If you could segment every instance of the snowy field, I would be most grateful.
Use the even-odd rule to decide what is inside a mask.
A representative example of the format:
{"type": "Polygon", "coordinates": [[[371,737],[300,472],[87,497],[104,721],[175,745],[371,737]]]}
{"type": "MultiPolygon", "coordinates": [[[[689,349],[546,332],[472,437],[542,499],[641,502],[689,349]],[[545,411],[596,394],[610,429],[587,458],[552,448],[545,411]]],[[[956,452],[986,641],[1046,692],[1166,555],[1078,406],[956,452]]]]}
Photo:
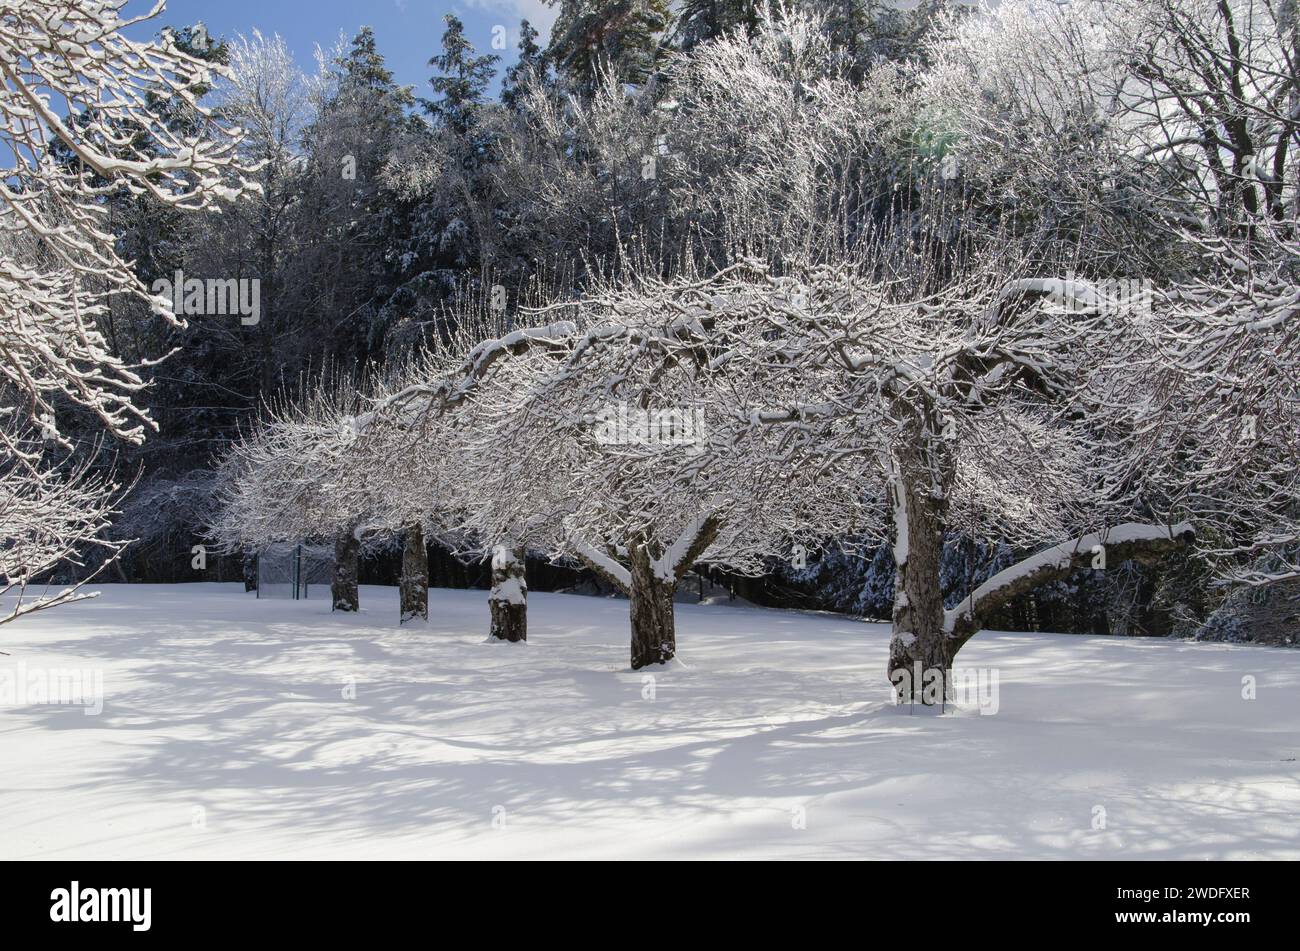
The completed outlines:
{"type": "Polygon", "coordinates": [[[396,588],[363,587],[361,616],[331,615],[327,601],[257,601],[235,585],[104,586],[102,599],[31,618],[0,631],[0,678],[61,668],[103,673],[101,714],[11,694],[0,705],[0,859],[509,857],[1058,858],[1218,859],[1300,857],[1300,652],[1249,647],[1022,634],[981,634],[961,654],[962,667],[998,673],[997,713],[982,715],[972,706],[940,716],[889,704],[885,628],[840,617],[726,605],[680,606],[678,616],[679,662],[652,675],[628,670],[625,601],[532,593],[528,645],[487,644],[485,592],[432,590],[429,626],[398,630],[396,588]],[[1256,677],[1256,700],[1241,699],[1246,676],[1256,677]]]}

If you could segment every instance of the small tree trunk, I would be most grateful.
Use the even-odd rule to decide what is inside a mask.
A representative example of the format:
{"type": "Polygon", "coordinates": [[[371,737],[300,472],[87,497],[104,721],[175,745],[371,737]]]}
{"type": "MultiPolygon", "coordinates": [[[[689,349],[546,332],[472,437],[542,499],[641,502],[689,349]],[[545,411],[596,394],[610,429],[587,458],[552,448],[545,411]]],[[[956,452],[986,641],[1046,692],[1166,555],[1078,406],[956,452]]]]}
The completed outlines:
{"type": "Polygon", "coordinates": [[[402,570],[399,585],[400,614],[399,623],[404,624],[415,619],[428,620],[428,591],[429,571],[427,550],[421,526],[417,523],[407,527],[403,534],[402,570]]]}
{"type": "Polygon", "coordinates": [[[489,597],[491,620],[490,637],[512,642],[527,641],[527,586],[525,578],[525,548],[503,545],[497,547],[492,560],[492,586],[489,597]]]}
{"type": "Polygon", "coordinates": [[[944,630],[945,615],[940,573],[943,548],[944,520],[943,503],[918,490],[918,482],[900,476],[891,480],[896,526],[896,575],[888,676],[904,701],[940,702],[948,696],[954,648],[944,630]]]}
{"type": "Polygon", "coordinates": [[[358,565],[360,544],[351,530],[342,530],[336,536],[334,573],[331,587],[333,610],[349,612],[359,611],[358,574],[358,565]]]}
{"type": "Polygon", "coordinates": [[[675,624],[673,596],[677,582],[664,579],[656,574],[651,552],[645,543],[630,547],[630,574],[631,668],[637,669],[653,664],[664,664],[675,656],[675,624]]]}
{"type": "Polygon", "coordinates": [[[244,553],[242,560],[242,575],[246,592],[255,591],[258,586],[257,563],[257,556],[253,553],[244,553]]]}

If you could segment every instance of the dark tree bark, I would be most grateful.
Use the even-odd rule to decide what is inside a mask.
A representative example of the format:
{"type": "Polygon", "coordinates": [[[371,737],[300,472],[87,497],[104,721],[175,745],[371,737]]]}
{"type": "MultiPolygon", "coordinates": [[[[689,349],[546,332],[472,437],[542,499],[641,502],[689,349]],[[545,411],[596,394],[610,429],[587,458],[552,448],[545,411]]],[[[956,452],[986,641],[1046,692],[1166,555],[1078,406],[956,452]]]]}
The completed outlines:
{"type": "Polygon", "coordinates": [[[628,565],[624,566],[615,552],[590,550],[579,556],[593,571],[630,597],[631,669],[639,669],[648,665],[666,663],[675,656],[675,621],[673,597],[681,579],[714,542],[722,526],[721,516],[708,514],[689,523],[676,545],[670,547],[672,563],[667,562],[664,546],[655,538],[639,533],[628,539],[626,547],[628,565]]]}
{"type": "Polygon", "coordinates": [[[909,421],[890,463],[889,489],[895,528],[895,599],[892,614],[892,633],[887,675],[902,700],[937,703],[949,696],[951,666],[955,649],[944,634],[945,611],[940,572],[948,514],[948,499],[955,472],[954,444],[939,434],[945,428],[931,410],[901,400],[894,404],[900,418],[909,421]]]}
{"type": "Polygon", "coordinates": [[[399,623],[404,624],[416,619],[428,620],[428,602],[429,572],[428,557],[422,527],[417,523],[407,527],[403,534],[402,570],[399,585],[400,612],[399,623]]]}
{"type": "Polygon", "coordinates": [[[527,586],[525,576],[525,548],[502,546],[496,552],[492,560],[492,586],[489,598],[491,621],[490,637],[511,642],[527,641],[527,586]]]}
{"type": "Polygon", "coordinates": [[[643,542],[630,549],[630,570],[631,668],[638,669],[653,664],[665,664],[675,656],[675,622],[673,598],[677,579],[669,580],[656,575],[654,561],[649,545],[643,542]]]}
{"type": "Polygon", "coordinates": [[[242,575],[246,592],[255,591],[258,586],[257,563],[257,556],[253,553],[245,553],[242,558],[242,575]]]}
{"type": "Polygon", "coordinates": [[[331,588],[333,610],[349,612],[359,611],[358,574],[358,567],[360,543],[351,530],[347,529],[337,533],[335,541],[335,559],[334,572],[331,588]]]}
{"type": "Polygon", "coordinates": [[[954,648],[944,632],[945,613],[940,571],[943,552],[946,509],[944,500],[925,490],[927,484],[908,463],[903,463],[891,485],[896,524],[896,575],[888,676],[904,701],[935,702],[948,696],[954,648]],[[930,691],[924,690],[927,681],[938,685],[930,691]]]}

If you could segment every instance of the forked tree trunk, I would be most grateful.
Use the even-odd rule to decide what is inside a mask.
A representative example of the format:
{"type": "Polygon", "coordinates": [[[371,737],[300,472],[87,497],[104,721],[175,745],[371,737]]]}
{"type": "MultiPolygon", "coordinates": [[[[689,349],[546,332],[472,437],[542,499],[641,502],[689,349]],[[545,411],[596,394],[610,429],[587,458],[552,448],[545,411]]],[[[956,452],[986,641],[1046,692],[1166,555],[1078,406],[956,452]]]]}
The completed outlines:
{"type": "Polygon", "coordinates": [[[399,623],[404,624],[416,619],[428,620],[428,593],[429,571],[427,550],[421,526],[417,523],[407,527],[403,534],[402,570],[399,585],[400,616],[399,623]]]}
{"type": "Polygon", "coordinates": [[[631,667],[637,669],[653,664],[667,663],[675,654],[675,622],[673,597],[677,581],[663,578],[656,574],[654,560],[648,546],[643,543],[630,548],[630,575],[631,667]]]}
{"type": "MultiPolygon", "coordinates": [[[[1047,547],[991,577],[950,610],[944,611],[940,574],[945,515],[941,502],[914,490],[919,480],[902,496],[906,507],[894,506],[900,538],[895,550],[898,562],[889,667],[890,681],[898,688],[901,699],[932,703],[952,698],[951,670],[957,651],[1001,609],[1015,599],[1097,562],[1098,552],[1105,553],[1103,563],[1115,567],[1129,560],[1148,565],[1191,544],[1195,536],[1192,524],[1160,525],[1129,523],[1047,547]]],[[[906,482],[895,479],[891,492],[906,482]]]]}
{"type": "Polygon", "coordinates": [[[622,564],[619,554],[612,549],[601,550],[585,544],[579,545],[579,557],[598,574],[630,597],[631,667],[636,670],[652,664],[665,664],[675,656],[675,621],[673,597],[678,583],[716,539],[723,524],[723,516],[714,508],[690,520],[675,541],[665,549],[658,540],[636,532],[626,543],[628,566],[622,564]]]}
{"type": "Polygon", "coordinates": [[[940,572],[944,543],[945,503],[924,489],[929,483],[911,476],[904,468],[891,481],[896,534],[895,547],[896,575],[888,676],[903,701],[942,702],[949,694],[952,661],[955,650],[944,629],[945,614],[940,572]]]}
{"type": "Polygon", "coordinates": [[[497,547],[492,560],[492,586],[489,598],[491,621],[490,637],[511,642],[527,641],[527,587],[525,577],[525,548],[504,545],[497,547]]]}
{"type": "Polygon", "coordinates": [[[350,529],[339,532],[335,540],[335,559],[334,572],[331,588],[333,610],[349,612],[359,611],[358,568],[360,542],[350,529]]]}

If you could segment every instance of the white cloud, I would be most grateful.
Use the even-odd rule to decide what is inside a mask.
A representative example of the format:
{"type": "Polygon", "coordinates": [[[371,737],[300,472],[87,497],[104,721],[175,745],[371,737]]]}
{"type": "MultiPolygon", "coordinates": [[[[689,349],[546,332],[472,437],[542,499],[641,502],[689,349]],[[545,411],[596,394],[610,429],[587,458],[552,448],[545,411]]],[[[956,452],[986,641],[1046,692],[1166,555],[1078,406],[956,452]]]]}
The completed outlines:
{"type": "Polygon", "coordinates": [[[558,6],[549,6],[541,0],[467,0],[467,5],[494,15],[500,15],[512,38],[517,36],[519,21],[526,18],[539,34],[539,44],[545,46],[549,38],[550,30],[558,16],[558,6]]]}

